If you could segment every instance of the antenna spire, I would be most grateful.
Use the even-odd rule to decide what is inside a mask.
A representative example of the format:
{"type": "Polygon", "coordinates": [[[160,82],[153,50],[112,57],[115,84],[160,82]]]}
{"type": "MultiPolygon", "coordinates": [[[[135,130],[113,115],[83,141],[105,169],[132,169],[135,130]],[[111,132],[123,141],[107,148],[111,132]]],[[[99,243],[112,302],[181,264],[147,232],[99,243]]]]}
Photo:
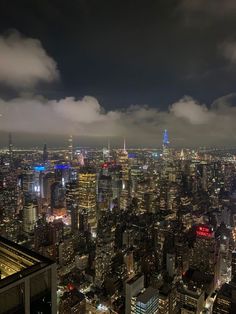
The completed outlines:
{"type": "Polygon", "coordinates": [[[126,139],[124,138],[123,151],[126,152],[126,139]]]}

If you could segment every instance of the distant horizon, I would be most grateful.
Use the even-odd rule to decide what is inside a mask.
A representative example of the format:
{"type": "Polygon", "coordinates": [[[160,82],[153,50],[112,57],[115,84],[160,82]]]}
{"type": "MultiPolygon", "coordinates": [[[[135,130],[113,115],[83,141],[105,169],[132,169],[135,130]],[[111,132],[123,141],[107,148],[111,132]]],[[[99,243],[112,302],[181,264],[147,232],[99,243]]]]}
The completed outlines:
{"type": "MultiPolygon", "coordinates": [[[[27,145],[18,145],[13,143],[13,151],[15,151],[23,149],[29,150],[33,149],[42,150],[43,152],[43,145],[46,144],[49,151],[52,150],[66,150],[69,148],[65,145],[60,144],[56,145],[49,145],[45,142],[46,143],[35,145],[33,146],[29,144],[27,145]]],[[[170,146],[171,149],[179,150],[184,149],[189,150],[193,149],[194,150],[199,150],[203,149],[212,150],[236,150],[236,145],[234,146],[194,146],[190,147],[186,146],[170,146]]],[[[143,146],[145,145],[135,146],[127,145],[125,150],[136,150],[134,149],[141,150],[150,149],[160,151],[158,150],[162,150],[162,146],[143,146]]],[[[92,145],[75,145],[74,143],[73,148],[74,150],[79,149],[96,149],[101,150],[105,148],[107,148],[107,146],[103,145],[98,146],[92,145]]],[[[122,148],[124,147],[116,145],[112,146],[111,144],[110,150],[124,149],[122,148]]],[[[0,150],[8,150],[8,145],[0,145],[0,150]]]]}

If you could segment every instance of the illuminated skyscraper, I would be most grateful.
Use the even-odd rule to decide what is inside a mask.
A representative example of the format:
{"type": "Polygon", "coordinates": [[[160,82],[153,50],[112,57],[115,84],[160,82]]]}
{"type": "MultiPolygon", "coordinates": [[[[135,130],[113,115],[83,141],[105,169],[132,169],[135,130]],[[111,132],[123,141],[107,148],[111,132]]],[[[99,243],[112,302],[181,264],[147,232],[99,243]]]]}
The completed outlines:
{"type": "Polygon", "coordinates": [[[208,226],[202,225],[196,226],[196,241],[194,245],[190,259],[190,268],[196,269],[206,274],[210,275],[214,275],[215,283],[217,281],[219,273],[219,252],[216,240],[213,232],[208,226]]]}
{"type": "Polygon", "coordinates": [[[37,217],[36,208],[35,204],[31,201],[28,199],[27,198],[26,203],[23,209],[23,228],[24,232],[29,233],[33,232],[37,217]]]}
{"type": "Polygon", "coordinates": [[[96,247],[95,270],[95,284],[99,287],[101,287],[107,274],[109,273],[112,259],[114,252],[115,229],[112,225],[112,221],[110,219],[109,221],[109,216],[105,216],[102,218],[100,218],[98,225],[98,229],[96,243],[96,247]]]}
{"type": "Polygon", "coordinates": [[[17,176],[15,172],[7,165],[5,166],[1,165],[0,168],[0,233],[6,236],[10,239],[14,239],[14,235],[17,231],[15,218],[18,211],[19,211],[20,197],[20,192],[17,180],[17,176]]]}
{"type": "Polygon", "coordinates": [[[165,129],[163,135],[162,147],[163,149],[163,158],[167,158],[169,154],[169,143],[170,145],[169,139],[169,135],[167,129],[165,129]]]}
{"type": "Polygon", "coordinates": [[[125,289],[125,314],[131,314],[133,304],[132,303],[132,298],[137,296],[144,288],[144,276],[142,275],[136,275],[136,276],[130,279],[126,282],[125,289]]]}
{"type": "Polygon", "coordinates": [[[66,190],[62,185],[62,184],[58,182],[54,182],[51,186],[51,208],[54,209],[64,208],[65,206],[66,194],[66,190]]]}
{"type": "Polygon", "coordinates": [[[235,277],[236,279],[236,251],[234,251],[232,252],[231,261],[231,275],[232,281],[235,277]]]}
{"type": "Polygon", "coordinates": [[[236,286],[234,282],[229,282],[231,283],[226,283],[222,285],[222,286],[218,292],[216,298],[214,302],[212,314],[232,314],[236,313],[236,286]]]}
{"type": "Polygon", "coordinates": [[[126,150],[126,143],[124,138],[124,148],[118,152],[118,163],[121,167],[121,177],[122,183],[120,197],[120,208],[122,209],[126,209],[129,202],[130,190],[130,175],[128,157],[128,153],[126,150]]]}
{"type": "Polygon", "coordinates": [[[68,140],[68,148],[69,160],[73,160],[73,138],[71,134],[68,140]]]}
{"type": "Polygon", "coordinates": [[[151,287],[148,287],[145,291],[141,292],[137,297],[133,297],[131,303],[132,303],[131,308],[131,314],[157,314],[158,312],[158,290],[151,287]]]}
{"type": "Polygon", "coordinates": [[[97,219],[96,215],[97,207],[96,197],[97,179],[96,173],[93,169],[86,167],[84,167],[79,174],[78,180],[79,194],[79,212],[87,214],[88,218],[88,223],[91,231],[94,236],[96,235],[97,219]]]}
{"type": "Polygon", "coordinates": [[[112,196],[112,179],[110,175],[103,175],[102,170],[101,171],[99,176],[98,185],[98,195],[99,209],[103,211],[105,211],[109,210],[111,206],[112,196]]]}
{"type": "Polygon", "coordinates": [[[43,151],[43,157],[42,155],[43,159],[43,162],[47,162],[48,160],[48,155],[47,146],[48,145],[44,144],[43,151]]]}
{"type": "Polygon", "coordinates": [[[169,143],[169,138],[168,131],[169,130],[165,129],[163,135],[163,145],[168,146],[170,142],[169,143]]]}
{"type": "Polygon", "coordinates": [[[13,148],[12,139],[12,135],[13,134],[9,133],[9,137],[8,150],[10,162],[11,167],[12,166],[13,156],[13,148]]]}
{"type": "Polygon", "coordinates": [[[79,199],[79,191],[78,184],[75,180],[75,182],[71,182],[67,184],[66,189],[66,206],[71,215],[71,228],[72,232],[76,232],[74,231],[78,230],[78,217],[79,199]]]}
{"type": "Polygon", "coordinates": [[[126,143],[124,138],[124,145],[123,149],[119,151],[118,156],[118,162],[121,166],[122,181],[125,183],[129,180],[129,170],[128,157],[128,153],[126,149],[126,143]]]}

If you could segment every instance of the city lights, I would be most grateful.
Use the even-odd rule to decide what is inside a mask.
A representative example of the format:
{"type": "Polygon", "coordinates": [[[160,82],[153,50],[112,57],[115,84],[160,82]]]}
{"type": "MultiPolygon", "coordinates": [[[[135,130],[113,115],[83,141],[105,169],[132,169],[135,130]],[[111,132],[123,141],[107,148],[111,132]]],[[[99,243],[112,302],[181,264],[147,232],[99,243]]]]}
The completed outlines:
{"type": "Polygon", "coordinates": [[[21,313],[40,314],[236,314],[236,61],[236,0],[122,1],[29,1],[2,1],[0,3],[0,314],[21,313]]]}

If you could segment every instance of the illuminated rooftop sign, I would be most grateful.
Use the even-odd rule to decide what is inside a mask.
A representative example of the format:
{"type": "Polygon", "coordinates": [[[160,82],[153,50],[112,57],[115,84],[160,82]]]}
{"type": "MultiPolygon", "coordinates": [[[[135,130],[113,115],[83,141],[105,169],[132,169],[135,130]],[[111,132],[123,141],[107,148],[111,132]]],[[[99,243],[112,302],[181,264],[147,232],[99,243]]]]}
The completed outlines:
{"type": "Polygon", "coordinates": [[[103,163],[102,165],[102,169],[103,167],[104,169],[108,168],[109,164],[110,163],[103,163]]]}
{"type": "Polygon", "coordinates": [[[196,230],[196,235],[199,236],[208,237],[212,237],[213,233],[212,231],[209,227],[203,226],[198,226],[196,230]]]}
{"type": "Polygon", "coordinates": [[[115,164],[115,162],[113,161],[109,161],[111,162],[106,162],[101,164],[101,167],[104,169],[106,169],[110,167],[110,166],[114,166],[115,164]]]}
{"type": "Polygon", "coordinates": [[[55,164],[55,169],[58,170],[63,170],[68,169],[71,167],[67,164],[57,164],[56,166],[55,164]]]}
{"type": "Polygon", "coordinates": [[[38,172],[45,171],[45,167],[40,165],[39,166],[35,166],[34,169],[34,170],[38,172]]]}

